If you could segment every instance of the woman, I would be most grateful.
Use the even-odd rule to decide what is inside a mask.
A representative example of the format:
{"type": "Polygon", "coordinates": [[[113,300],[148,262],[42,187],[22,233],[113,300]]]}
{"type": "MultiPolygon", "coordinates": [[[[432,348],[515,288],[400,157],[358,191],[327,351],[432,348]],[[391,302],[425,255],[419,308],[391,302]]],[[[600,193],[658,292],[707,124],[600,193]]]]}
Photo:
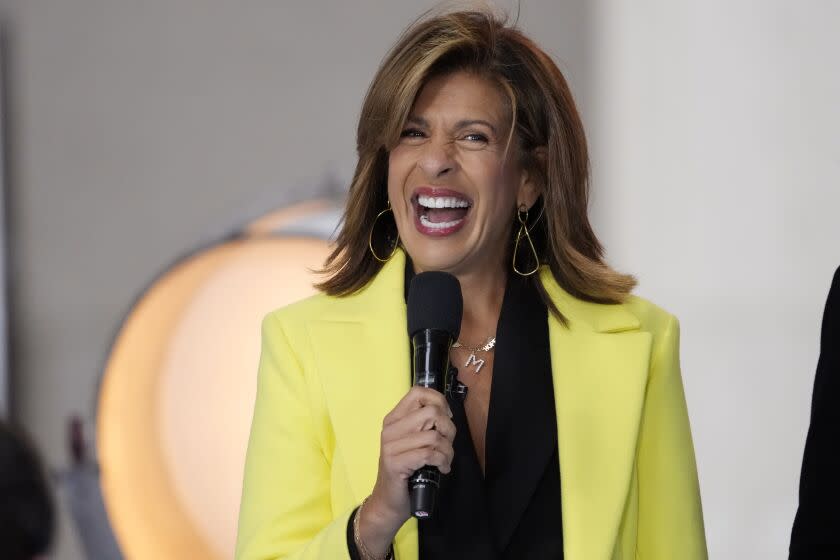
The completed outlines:
{"type": "Polygon", "coordinates": [[[296,558],[522,558],[694,560],[706,557],[696,470],[678,362],[678,325],[673,316],[630,294],[635,280],[609,269],[587,218],[588,164],[584,134],[567,84],[554,63],[532,41],[486,12],[458,12],[425,19],[409,28],[383,62],[365,98],[358,130],[358,162],[336,248],[328,260],[321,294],[271,314],[265,319],[257,398],[247,458],[237,550],[237,559],[296,558]],[[430,270],[448,271],[460,281],[464,303],[460,337],[450,353],[466,398],[410,386],[405,290],[413,274],[430,270]],[[407,478],[424,464],[445,472],[435,517],[419,522],[409,516],[407,478]]]}

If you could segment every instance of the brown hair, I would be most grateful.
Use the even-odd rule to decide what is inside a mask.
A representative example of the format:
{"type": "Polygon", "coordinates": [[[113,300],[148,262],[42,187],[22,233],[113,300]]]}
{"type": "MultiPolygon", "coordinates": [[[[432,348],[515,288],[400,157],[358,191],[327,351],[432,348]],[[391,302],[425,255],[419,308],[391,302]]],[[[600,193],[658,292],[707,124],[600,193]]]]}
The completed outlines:
{"type": "MultiPolygon", "coordinates": [[[[364,287],[383,266],[368,250],[369,236],[378,213],[387,207],[388,148],[395,144],[420,88],[432,77],[457,70],[465,70],[495,81],[507,95],[521,164],[541,182],[541,196],[530,216],[542,215],[530,230],[542,262],[548,265],[558,284],[570,294],[582,300],[601,303],[620,303],[636,285],[633,277],[615,272],[603,261],[603,249],[588,220],[589,164],[584,131],[569,88],[560,70],[545,52],[506,20],[484,9],[425,16],[409,27],[384,59],[367,92],[357,128],[358,159],[335,249],[329,256],[322,271],[329,276],[317,287],[330,295],[347,295],[364,287]],[[543,159],[534,155],[537,148],[545,152],[543,159]]],[[[534,283],[552,312],[560,316],[535,274],[534,283]]]]}

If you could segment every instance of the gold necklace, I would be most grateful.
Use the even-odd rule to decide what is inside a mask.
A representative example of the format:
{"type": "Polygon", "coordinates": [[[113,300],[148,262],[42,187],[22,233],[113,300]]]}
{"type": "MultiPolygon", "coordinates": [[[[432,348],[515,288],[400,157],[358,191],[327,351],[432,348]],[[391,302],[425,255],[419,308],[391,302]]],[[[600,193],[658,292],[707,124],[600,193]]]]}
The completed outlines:
{"type": "Polygon", "coordinates": [[[495,346],[496,342],[496,337],[491,337],[482,345],[472,347],[465,345],[459,341],[454,342],[451,348],[463,348],[471,352],[485,351],[489,351],[495,346]]]}
{"type": "Polygon", "coordinates": [[[492,350],[496,343],[496,339],[494,335],[488,339],[487,342],[482,345],[473,347],[464,345],[459,341],[454,342],[451,348],[463,348],[468,351],[471,352],[463,367],[474,367],[475,371],[473,373],[478,374],[485,363],[485,360],[476,358],[476,352],[488,352],[492,350]]]}

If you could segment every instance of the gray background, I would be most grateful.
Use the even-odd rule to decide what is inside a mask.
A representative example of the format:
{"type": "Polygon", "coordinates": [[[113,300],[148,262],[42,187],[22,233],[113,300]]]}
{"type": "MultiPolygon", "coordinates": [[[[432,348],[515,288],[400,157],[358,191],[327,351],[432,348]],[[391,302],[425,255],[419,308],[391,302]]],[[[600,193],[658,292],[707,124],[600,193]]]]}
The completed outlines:
{"type": "MultiPolygon", "coordinates": [[[[840,139],[840,75],[836,71],[838,3],[829,1],[736,0],[699,2],[580,0],[566,2],[522,0],[520,25],[553,55],[572,84],[589,130],[594,170],[593,218],[615,265],[640,277],[639,292],[678,315],[683,329],[683,368],[698,458],[711,558],[784,558],[792,518],[818,343],[820,313],[832,272],[840,262],[840,139]]],[[[97,380],[113,334],[137,293],[176,256],[268,209],[315,194],[324,182],[349,179],[354,165],[354,129],[361,99],[378,63],[401,29],[433,2],[321,1],[317,2],[174,0],[0,0],[0,19],[7,37],[9,174],[8,192],[13,369],[12,414],[31,431],[53,469],[67,466],[63,423],[76,411],[92,422],[97,380]]],[[[64,522],[54,558],[81,559],[78,542],[64,522]]]]}

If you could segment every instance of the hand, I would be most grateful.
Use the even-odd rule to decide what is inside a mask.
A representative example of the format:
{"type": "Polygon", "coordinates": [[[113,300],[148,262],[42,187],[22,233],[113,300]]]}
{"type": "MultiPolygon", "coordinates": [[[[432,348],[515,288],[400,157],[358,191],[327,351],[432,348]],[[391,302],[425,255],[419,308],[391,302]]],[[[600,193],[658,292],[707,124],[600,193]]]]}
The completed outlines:
{"type": "Polygon", "coordinates": [[[456,430],[451,418],[451,412],[443,395],[435,390],[421,387],[413,387],[384,419],[381,437],[379,469],[373,492],[362,510],[359,527],[360,535],[366,546],[372,553],[384,555],[398,530],[410,516],[409,494],[407,481],[416,470],[426,465],[437,467],[444,474],[450,472],[454,454],[453,443],[456,430]]]}

